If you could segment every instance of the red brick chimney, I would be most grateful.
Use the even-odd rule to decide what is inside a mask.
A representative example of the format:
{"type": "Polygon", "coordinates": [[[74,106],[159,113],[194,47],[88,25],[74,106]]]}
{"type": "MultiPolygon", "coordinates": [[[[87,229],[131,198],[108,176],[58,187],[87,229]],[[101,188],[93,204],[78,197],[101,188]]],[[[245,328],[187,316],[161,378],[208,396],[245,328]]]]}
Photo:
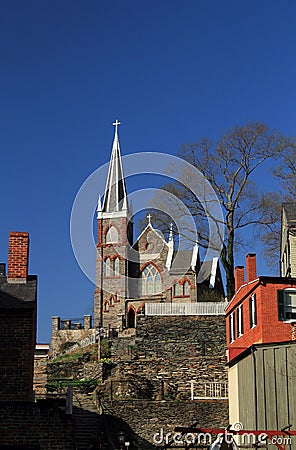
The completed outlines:
{"type": "Polygon", "coordinates": [[[256,254],[252,253],[251,253],[246,256],[246,272],[247,282],[253,281],[257,277],[256,270],[256,254]]]}
{"type": "Polygon", "coordinates": [[[235,269],[235,293],[244,283],[244,266],[236,266],[235,269]]]}
{"type": "Polygon", "coordinates": [[[25,283],[27,281],[28,271],[29,241],[29,234],[26,232],[11,232],[9,239],[8,264],[8,271],[7,282],[25,283]]]}

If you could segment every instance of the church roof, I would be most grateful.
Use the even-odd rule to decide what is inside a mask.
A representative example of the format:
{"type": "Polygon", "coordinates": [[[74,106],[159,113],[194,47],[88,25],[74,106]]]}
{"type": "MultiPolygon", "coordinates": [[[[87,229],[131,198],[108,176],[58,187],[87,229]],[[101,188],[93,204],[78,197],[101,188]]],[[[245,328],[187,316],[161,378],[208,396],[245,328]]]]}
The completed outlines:
{"type": "Polygon", "coordinates": [[[195,270],[195,269],[197,262],[197,252],[195,252],[193,247],[193,249],[189,250],[180,250],[176,252],[174,252],[174,255],[170,270],[170,273],[175,273],[182,272],[192,269],[190,270],[195,270]]]}
{"type": "Polygon", "coordinates": [[[289,227],[296,227],[296,202],[288,202],[283,204],[283,208],[286,216],[287,222],[289,227]]]}
{"type": "Polygon", "coordinates": [[[160,233],[154,228],[149,219],[149,223],[147,225],[140,234],[136,240],[133,246],[137,246],[136,245],[145,232],[149,229],[162,241],[163,241],[166,246],[168,246],[168,244],[160,233]]]}
{"type": "Polygon", "coordinates": [[[118,125],[121,123],[116,120],[113,124],[115,127],[115,131],[109,167],[107,180],[104,197],[103,204],[98,203],[98,212],[105,212],[112,213],[118,211],[127,210],[128,206],[125,182],[122,164],[119,140],[118,135],[118,125]]]}
{"type": "Polygon", "coordinates": [[[203,279],[208,282],[210,288],[214,288],[215,286],[216,277],[218,268],[218,259],[219,258],[215,257],[210,261],[204,261],[201,266],[199,274],[199,278],[203,279]]]}

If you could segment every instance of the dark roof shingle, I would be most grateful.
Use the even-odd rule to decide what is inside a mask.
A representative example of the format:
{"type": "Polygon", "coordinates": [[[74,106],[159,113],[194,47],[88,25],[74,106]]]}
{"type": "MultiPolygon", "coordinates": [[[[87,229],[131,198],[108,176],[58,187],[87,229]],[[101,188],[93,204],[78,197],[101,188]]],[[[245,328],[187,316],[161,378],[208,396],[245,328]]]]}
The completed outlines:
{"type": "Polygon", "coordinates": [[[283,203],[283,207],[287,220],[289,228],[290,227],[295,227],[296,225],[296,202],[286,202],[288,203],[283,203]]]}

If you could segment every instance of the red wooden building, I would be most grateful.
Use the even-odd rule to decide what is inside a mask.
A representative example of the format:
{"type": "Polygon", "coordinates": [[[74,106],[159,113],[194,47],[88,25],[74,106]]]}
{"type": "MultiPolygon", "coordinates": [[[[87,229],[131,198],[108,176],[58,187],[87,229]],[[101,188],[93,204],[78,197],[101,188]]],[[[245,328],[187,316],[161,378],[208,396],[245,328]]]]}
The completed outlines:
{"type": "Polygon", "coordinates": [[[256,269],[256,254],[248,254],[246,258],[246,278],[245,280],[244,267],[240,266],[235,268],[235,294],[228,306],[226,312],[227,345],[229,361],[230,361],[254,344],[264,343],[284,342],[292,340],[295,333],[294,323],[296,323],[296,278],[261,276],[257,276],[256,269]]]}

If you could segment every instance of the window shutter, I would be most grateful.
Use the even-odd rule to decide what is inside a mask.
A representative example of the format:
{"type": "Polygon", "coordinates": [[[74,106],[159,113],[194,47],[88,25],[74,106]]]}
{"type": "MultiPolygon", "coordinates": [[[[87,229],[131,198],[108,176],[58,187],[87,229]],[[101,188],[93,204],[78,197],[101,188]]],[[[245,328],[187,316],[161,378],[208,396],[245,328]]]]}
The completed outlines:
{"type": "Polygon", "coordinates": [[[284,321],[285,319],[284,296],[284,292],[283,290],[279,290],[277,291],[278,309],[278,320],[280,321],[284,321]]]}

